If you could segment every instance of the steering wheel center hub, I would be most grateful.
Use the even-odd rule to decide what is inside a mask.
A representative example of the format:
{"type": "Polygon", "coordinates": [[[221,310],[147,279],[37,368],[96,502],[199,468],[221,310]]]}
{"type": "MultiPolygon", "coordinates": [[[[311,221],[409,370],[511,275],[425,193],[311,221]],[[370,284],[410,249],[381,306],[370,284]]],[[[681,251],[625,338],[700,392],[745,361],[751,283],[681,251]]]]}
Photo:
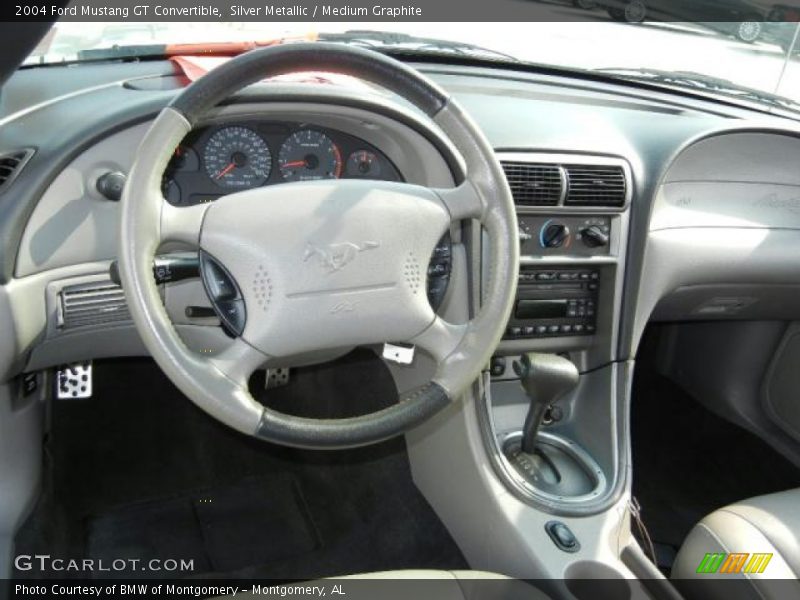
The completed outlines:
{"type": "Polygon", "coordinates": [[[377,338],[392,342],[411,338],[431,323],[435,316],[426,296],[426,268],[435,246],[449,225],[449,214],[433,190],[413,186],[361,181],[324,181],[256,189],[224,197],[209,207],[202,224],[200,247],[232,276],[248,315],[240,336],[247,342],[268,356],[289,356],[317,350],[371,343],[377,338]]]}

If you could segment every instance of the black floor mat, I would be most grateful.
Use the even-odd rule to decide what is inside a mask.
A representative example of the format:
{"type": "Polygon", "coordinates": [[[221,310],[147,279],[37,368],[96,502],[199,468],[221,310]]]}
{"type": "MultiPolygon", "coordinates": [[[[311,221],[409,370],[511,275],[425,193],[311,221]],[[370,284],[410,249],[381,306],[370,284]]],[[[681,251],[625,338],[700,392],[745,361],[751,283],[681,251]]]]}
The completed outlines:
{"type": "MultiPolygon", "coordinates": [[[[120,558],[138,548],[149,555],[178,552],[197,559],[197,571],[207,569],[217,574],[290,580],[399,568],[467,568],[467,564],[447,531],[412,481],[403,438],[364,448],[332,452],[296,450],[267,444],[232,431],[198,410],[147,359],[95,363],[95,396],[89,401],[56,402],[51,410],[52,432],[46,446],[47,464],[44,492],[37,508],[17,536],[17,553],[43,553],[65,557],[120,558]],[[207,506],[199,501],[207,495],[211,501],[207,506]]],[[[375,410],[396,400],[396,389],[385,365],[370,352],[362,351],[325,365],[297,370],[289,386],[266,393],[270,403],[289,413],[331,417],[375,410]]],[[[15,574],[32,578],[33,572],[15,574]]]]}
{"type": "Polygon", "coordinates": [[[193,562],[194,573],[223,573],[241,568],[290,559],[312,551],[320,545],[315,527],[310,519],[301,490],[293,477],[279,475],[264,479],[252,479],[221,488],[202,490],[193,493],[121,507],[88,521],[87,552],[88,558],[101,559],[111,556],[122,558],[150,557],[162,561],[176,557],[193,562]]]}
{"type": "Polygon", "coordinates": [[[633,492],[641,504],[643,519],[654,542],[678,548],[694,525],[707,514],[730,503],[752,497],[800,486],[800,470],[756,436],[707,410],[678,386],[655,372],[653,361],[657,331],[650,331],[638,358],[634,380],[632,407],[633,492]]]}

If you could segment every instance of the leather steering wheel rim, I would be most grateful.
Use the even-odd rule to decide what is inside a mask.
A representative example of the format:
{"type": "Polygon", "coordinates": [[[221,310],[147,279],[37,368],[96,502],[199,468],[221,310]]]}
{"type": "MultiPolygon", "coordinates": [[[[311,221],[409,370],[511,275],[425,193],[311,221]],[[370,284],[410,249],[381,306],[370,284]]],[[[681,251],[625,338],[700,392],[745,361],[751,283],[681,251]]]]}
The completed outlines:
{"type": "Polygon", "coordinates": [[[236,57],[187,87],[160,113],[142,140],[121,200],[119,272],[131,314],[143,342],[163,371],[189,399],[210,415],[237,430],[274,443],[305,448],[343,448],[370,444],[398,435],[430,418],[461,395],[483,370],[502,335],[515,297],[519,254],[516,215],[510,190],[492,149],[478,128],[451,97],[421,74],[398,61],[372,51],[335,44],[299,43],[254,50],[236,57]],[[466,180],[453,189],[434,189],[390,182],[341,180],[272,186],[231,194],[209,204],[177,208],[164,201],[160,181],[174,149],[205,114],[236,91],[270,76],[309,70],[343,73],[381,86],[413,103],[440,128],[464,158],[466,180]],[[346,419],[311,419],[279,413],[256,402],[246,387],[250,374],[269,359],[307,350],[386,341],[415,343],[430,353],[438,365],[432,381],[401,396],[397,403],[381,411],[346,419]],[[216,356],[201,356],[186,347],[170,321],[152,274],[152,260],[164,241],[186,242],[222,262],[238,283],[239,297],[247,314],[246,325],[227,349],[216,356]],[[489,269],[478,313],[465,324],[451,324],[435,314],[424,295],[424,266],[441,234],[454,222],[474,218],[482,224],[488,244],[489,269]],[[324,289],[300,293],[289,288],[318,265],[299,255],[298,245],[313,224],[316,238],[354,247],[352,265],[326,276],[324,289]],[[353,314],[329,310],[331,297],[344,294],[365,299],[353,314]],[[370,232],[369,253],[353,241],[361,230],[370,232]],[[287,330],[285,314],[308,316],[287,330]],[[382,287],[374,282],[377,271],[395,277],[382,287]],[[265,230],[271,233],[269,243],[262,240],[265,230]],[[264,212],[271,199],[276,210],[264,212]],[[297,236],[281,236],[288,229],[297,236]]]}

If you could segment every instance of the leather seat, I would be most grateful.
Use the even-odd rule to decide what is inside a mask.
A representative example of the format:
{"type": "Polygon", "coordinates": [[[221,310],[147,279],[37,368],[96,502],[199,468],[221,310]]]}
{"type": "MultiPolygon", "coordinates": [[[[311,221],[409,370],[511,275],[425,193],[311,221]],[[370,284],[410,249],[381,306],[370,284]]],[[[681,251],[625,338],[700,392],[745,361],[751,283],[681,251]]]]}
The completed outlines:
{"type": "Polygon", "coordinates": [[[687,597],[729,600],[733,597],[766,599],[795,597],[800,598],[800,517],[800,488],[783,492],[751,498],[720,509],[708,515],[694,527],[682,545],[672,569],[672,578],[687,597]],[[720,580],[738,580],[740,584],[719,584],[720,580]],[[772,554],[771,558],[753,558],[754,554],[772,554]],[[706,557],[710,554],[724,554],[724,557],[706,557]],[[729,556],[738,552],[747,556],[729,556]]]}
{"type": "MultiPolygon", "coordinates": [[[[307,586],[324,585],[327,590],[326,598],[342,597],[348,600],[373,600],[377,598],[384,600],[407,600],[414,597],[423,600],[549,600],[549,596],[524,581],[514,579],[495,573],[466,570],[397,570],[353,575],[299,584],[286,584],[290,586],[299,585],[307,586]],[[341,584],[346,596],[338,596],[331,593],[331,586],[341,584]],[[392,580],[391,584],[387,584],[385,580],[392,580]]],[[[256,598],[249,593],[238,593],[235,597],[256,598]]]]}

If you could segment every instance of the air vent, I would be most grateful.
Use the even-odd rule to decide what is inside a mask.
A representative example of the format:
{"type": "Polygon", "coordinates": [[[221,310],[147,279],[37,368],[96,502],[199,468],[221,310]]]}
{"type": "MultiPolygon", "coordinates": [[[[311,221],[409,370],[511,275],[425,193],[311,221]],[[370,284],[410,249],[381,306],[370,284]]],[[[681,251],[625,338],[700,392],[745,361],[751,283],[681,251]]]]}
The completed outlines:
{"type": "Polygon", "coordinates": [[[23,150],[0,154],[0,193],[8,188],[12,182],[18,175],[25,164],[31,157],[34,151],[31,149],[25,149],[23,150]]]}
{"type": "Polygon", "coordinates": [[[627,192],[625,174],[621,166],[607,165],[564,165],[567,178],[567,192],[565,200],[566,205],[615,207],[624,206],[627,192]]]}
{"type": "Polygon", "coordinates": [[[91,283],[68,286],[64,287],[59,294],[58,328],[71,329],[131,320],[122,288],[110,281],[100,281],[91,283]]]}
{"type": "Polygon", "coordinates": [[[500,161],[504,171],[516,205],[527,206],[555,206],[559,204],[563,190],[563,183],[561,170],[558,165],[505,161],[500,161]]]}

